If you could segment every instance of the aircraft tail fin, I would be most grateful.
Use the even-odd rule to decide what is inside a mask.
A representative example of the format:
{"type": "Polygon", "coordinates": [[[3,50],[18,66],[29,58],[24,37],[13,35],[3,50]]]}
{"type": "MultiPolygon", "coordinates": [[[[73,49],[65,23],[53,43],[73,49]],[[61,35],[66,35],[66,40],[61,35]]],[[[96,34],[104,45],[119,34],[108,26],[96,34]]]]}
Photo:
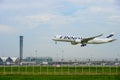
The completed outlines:
{"type": "Polygon", "coordinates": [[[114,36],[115,32],[113,32],[109,34],[106,38],[112,38],[110,37],[114,36]]]}

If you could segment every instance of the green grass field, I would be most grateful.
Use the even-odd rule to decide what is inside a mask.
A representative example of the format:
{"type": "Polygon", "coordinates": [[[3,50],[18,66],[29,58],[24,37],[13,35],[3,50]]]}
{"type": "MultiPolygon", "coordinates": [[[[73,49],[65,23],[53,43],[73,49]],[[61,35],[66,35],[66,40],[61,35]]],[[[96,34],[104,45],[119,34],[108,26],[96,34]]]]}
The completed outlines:
{"type": "Polygon", "coordinates": [[[62,67],[64,66],[60,67],[46,66],[7,66],[3,67],[5,66],[0,66],[0,75],[7,74],[21,74],[32,75],[30,74],[39,75],[65,75],[63,74],[70,75],[90,75],[88,74],[93,75],[113,75],[120,74],[120,67],[116,67],[112,66],[111,67],[107,66],[102,67],[98,66],[96,67],[92,66],[88,67],[90,66],[76,66],[68,67],[69,66],[64,67],[66,66],[62,67]]]}
{"type": "Polygon", "coordinates": [[[92,66],[88,67],[90,66],[75,66],[71,67],[65,66],[67,67],[63,66],[61,67],[45,66],[7,66],[3,67],[5,66],[0,66],[0,80],[120,80],[120,67],[116,67],[110,66],[112,67],[106,66],[102,67],[98,66],[97,67],[92,66]]]}
{"type": "Polygon", "coordinates": [[[101,75],[97,76],[99,75],[91,75],[93,76],[87,75],[80,75],[78,76],[74,75],[70,76],[66,75],[62,76],[64,75],[60,76],[56,75],[57,76],[53,75],[55,76],[50,76],[46,75],[45,77],[45,75],[41,76],[29,76],[31,75],[27,76],[20,76],[16,75],[18,76],[14,75],[8,75],[6,76],[0,76],[0,80],[120,80],[120,76],[115,76],[111,75],[113,76],[110,76],[106,75],[108,76],[103,75],[99,76],[101,75]]]}

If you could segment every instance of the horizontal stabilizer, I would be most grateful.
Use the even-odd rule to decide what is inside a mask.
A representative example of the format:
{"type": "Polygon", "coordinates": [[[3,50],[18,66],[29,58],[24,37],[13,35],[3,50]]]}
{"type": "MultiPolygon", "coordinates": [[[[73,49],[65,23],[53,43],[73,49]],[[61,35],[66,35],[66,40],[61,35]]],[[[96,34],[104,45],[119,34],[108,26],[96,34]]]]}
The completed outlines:
{"type": "Polygon", "coordinates": [[[113,39],[108,42],[112,42],[118,39],[113,39]]]}

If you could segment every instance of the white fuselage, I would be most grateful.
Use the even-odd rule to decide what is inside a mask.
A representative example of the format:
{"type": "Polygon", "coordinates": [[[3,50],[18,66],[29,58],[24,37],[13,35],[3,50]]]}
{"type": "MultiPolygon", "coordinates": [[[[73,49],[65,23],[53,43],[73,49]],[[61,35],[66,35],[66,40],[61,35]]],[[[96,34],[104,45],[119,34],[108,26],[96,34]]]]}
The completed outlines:
{"type": "Polygon", "coordinates": [[[87,44],[101,44],[110,42],[114,39],[108,38],[103,39],[99,38],[95,38],[95,39],[88,41],[87,44]]]}
{"type": "MultiPolygon", "coordinates": [[[[74,37],[66,36],[64,36],[58,35],[54,37],[53,40],[56,41],[68,42],[72,42],[70,43],[74,45],[81,43],[82,39],[85,39],[80,37],[76,37],[72,36],[74,37]]],[[[116,39],[107,38],[103,39],[99,38],[95,38],[93,39],[88,41],[86,44],[101,44],[111,42],[115,40],[116,39]]]]}

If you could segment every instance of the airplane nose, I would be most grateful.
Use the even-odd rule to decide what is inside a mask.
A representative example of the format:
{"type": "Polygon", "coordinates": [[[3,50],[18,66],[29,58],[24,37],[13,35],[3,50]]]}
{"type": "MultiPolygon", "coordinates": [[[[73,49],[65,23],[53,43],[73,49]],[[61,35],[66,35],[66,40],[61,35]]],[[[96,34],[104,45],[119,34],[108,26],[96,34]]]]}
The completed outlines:
{"type": "Polygon", "coordinates": [[[57,39],[55,37],[51,39],[55,41],[57,39]]]}
{"type": "Polygon", "coordinates": [[[52,38],[52,40],[55,40],[55,38],[52,38]]]}

